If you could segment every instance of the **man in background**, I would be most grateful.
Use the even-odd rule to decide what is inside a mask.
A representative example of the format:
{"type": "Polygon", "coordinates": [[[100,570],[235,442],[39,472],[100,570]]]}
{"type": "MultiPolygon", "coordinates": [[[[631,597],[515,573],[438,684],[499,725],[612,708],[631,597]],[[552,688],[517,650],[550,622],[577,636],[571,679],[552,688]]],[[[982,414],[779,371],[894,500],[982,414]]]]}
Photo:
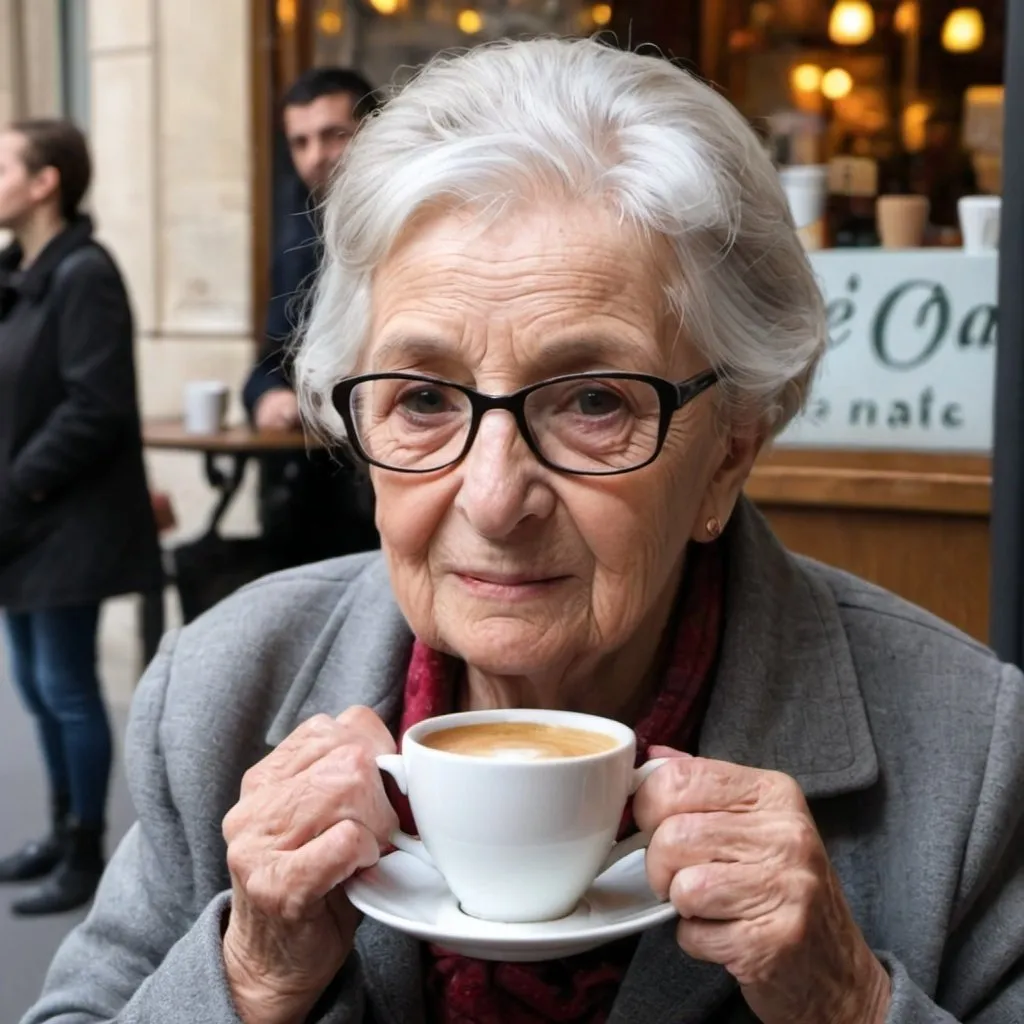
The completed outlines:
{"type": "MultiPolygon", "coordinates": [[[[289,350],[320,261],[319,208],[334,171],[361,120],[378,106],[370,84],[355,71],[338,68],[317,68],[303,74],[289,89],[282,103],[282,127],[295,178],[274,184],[279,197],[285,200],[285,216],[276,218],[270,299],[267,312],[264,349],[245,386],[242,397],[253,424],[260,430],[285,431],[299,428],[298,402],[292,383],[289,350]]],[[[372,495],[366,475],[351,465],[339,464],[338,456],[317,451],[268,457],[261,462],[260,511],[264,538],[283,564],[296,564],[377,547],[379,541],[373,524],[372,495]]]]}

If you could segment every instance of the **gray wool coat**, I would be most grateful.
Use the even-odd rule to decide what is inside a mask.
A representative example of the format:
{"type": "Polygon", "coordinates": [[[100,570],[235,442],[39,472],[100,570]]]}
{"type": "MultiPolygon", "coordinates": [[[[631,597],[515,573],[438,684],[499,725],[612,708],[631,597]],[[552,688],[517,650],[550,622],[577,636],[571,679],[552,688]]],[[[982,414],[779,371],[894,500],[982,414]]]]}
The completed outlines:
{"type": "MultiPolygon", "coordinates": [[[[1024,678],[945,623],[860,580],[788,554],[752,507],[742,503],[727,536],[730,549],[723,647],[699,746],[702,755],[784,771],[803,786],[857,922],[892,978],[891,1024],[1024,1024],[1024,678]]],[[[220,928],[230,902],[221,819],[237,798],[241,774],[307,717],[361,702],[394,720],[412,638],[393,600],[383,559],[371,554],[340,559],[272,576],[246,588],[164,643],[139,687],[127,736],[128,775],[139,818],[111,860],[90,916],[64,942],[51,967],[42,997],[22,1024],[116,1021],[125,1024],[237,1024],[220,958],[220,928]]],[[[726,970],[684,956],[668,923],[644,934],[611,1013],[611,1024],[749,1024],[754,1020],[726,970]]],[[[416,1024],[424,1019],[417,942],[366,918],[353,953],[310,1019],[320,1024],[416,1024]]]]}

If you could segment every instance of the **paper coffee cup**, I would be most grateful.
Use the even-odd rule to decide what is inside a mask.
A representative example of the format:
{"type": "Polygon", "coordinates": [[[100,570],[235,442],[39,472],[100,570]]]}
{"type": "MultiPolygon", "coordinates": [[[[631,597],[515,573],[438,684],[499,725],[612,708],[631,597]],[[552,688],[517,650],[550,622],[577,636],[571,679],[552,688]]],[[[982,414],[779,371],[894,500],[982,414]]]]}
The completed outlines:
{"type": "Polygon", "coordinates": [[[828,168],[824,165],[802,165],[780,168],[779,175],[795,225],[803,243],[808,250],[822,248],[823,242],[821,227],[825,211],[827,191],[828,168]]]}
{"type": "Polygon", "coordinates": [[[958,202],[958,212],[964,253],[977,254],[998,250],[1001,212],[1001,197],[977,195],[961,197],[958,202]]]}
{"type": "Polygon", "coordinates": [[[222,431],[227,408],[228,388],[225,383],[217,381],[194,381],[186,384],[184,394],[184,429],[189,434],[214,434],[222,431]]]}
{"type": "Polygon", "coordinates": [[[883,249],[907,249],[920,248],[923,244],[930,208],[928,197],[917,195],[883,195],[878,198],[876,205],[876,222],[883,249]]]}

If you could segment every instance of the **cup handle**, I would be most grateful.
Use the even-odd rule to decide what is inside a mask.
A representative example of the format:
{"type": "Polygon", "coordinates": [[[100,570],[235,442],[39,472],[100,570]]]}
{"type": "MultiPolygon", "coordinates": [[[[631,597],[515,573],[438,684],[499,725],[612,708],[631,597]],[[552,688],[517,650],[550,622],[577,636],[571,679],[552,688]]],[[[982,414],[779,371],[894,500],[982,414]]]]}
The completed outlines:
{"type": "MultiPolygon", "coordinates": [[[[397,849],[410,855],[436,870],[436,866],[421,841],[396,828],[389,836],[389,841],[397,849]]],[[[394,755],[381,755],[376,758],[376,762],[378,769],[390,775],[395,781],[402,795],[408,795],[408,781],[405,762],[401,755],[394,755]]]]}
{"type": "MultiPolygon", "coordinates": [[[[637,850],[646,848],[651,838],[650,833],[640,832],[624,840],[615,843],[599,869],[598,875],[602,874],[619,861],[637,850]]],[[[648,761],[633,771],[628,794],[633,795],[650,775],[669,760],[668,758],[657,758],[648,761]]]]}

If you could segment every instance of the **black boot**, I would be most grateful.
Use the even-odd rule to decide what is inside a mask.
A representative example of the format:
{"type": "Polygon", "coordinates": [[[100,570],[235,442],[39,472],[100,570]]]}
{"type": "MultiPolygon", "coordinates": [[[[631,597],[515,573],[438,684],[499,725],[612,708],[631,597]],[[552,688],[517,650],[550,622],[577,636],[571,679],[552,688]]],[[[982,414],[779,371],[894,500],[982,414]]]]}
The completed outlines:
{"type": "Polygon", "coordinates": [[[52,798],[51,807],[52,824],[50,834],[43,838],[25,844],[20,850],[0,859],[0,883],[29,881],[46,876],[58,866],[64,851],[64,837],[70,803],[66,794],[57,794],[52,798]]]}
{"type": "Polygon", "coordinates": [[[43,883],[25,897],[11,905],[12,912],[18,916],[32,916],[65,912],[83,906],[91,900],[103,871],[104,865],[102,845],[103,831],[102,827],[90,827],[71,822],[66,831],[64,855],[57,867],[43,883]]]}

